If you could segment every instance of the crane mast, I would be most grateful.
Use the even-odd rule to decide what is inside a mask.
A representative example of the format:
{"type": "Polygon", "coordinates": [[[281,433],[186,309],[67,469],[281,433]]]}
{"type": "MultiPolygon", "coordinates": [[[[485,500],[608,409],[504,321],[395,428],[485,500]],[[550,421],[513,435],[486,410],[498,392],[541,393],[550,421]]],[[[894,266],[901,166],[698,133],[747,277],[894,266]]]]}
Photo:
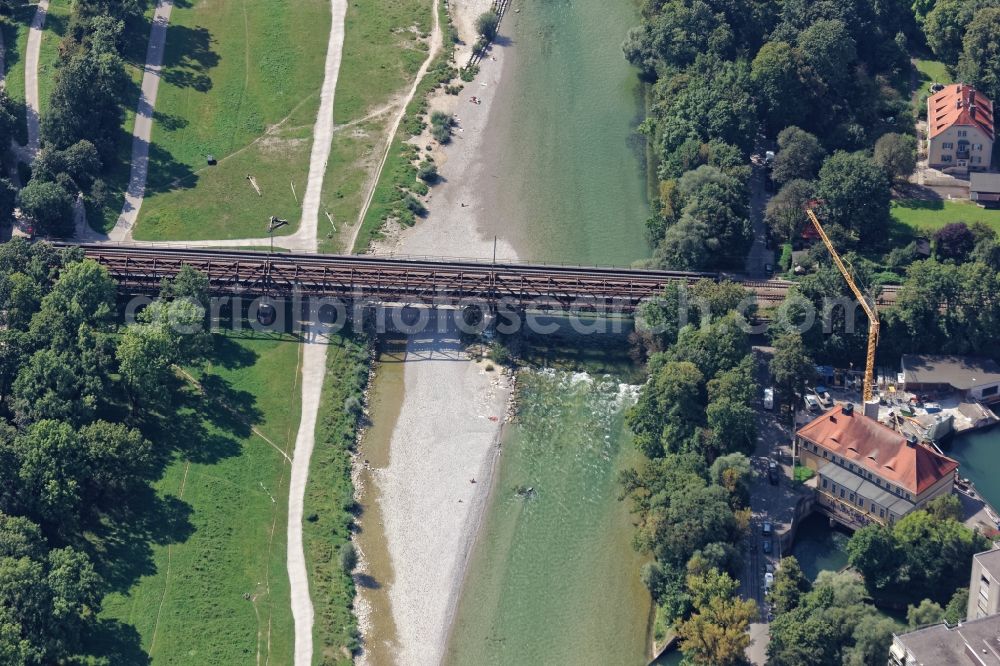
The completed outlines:
{"type": "Polygon", "coordinates": [[[858,286],[837,252],[811,207],[805,210],[812,224],[828,250],[834,262],[869,319],[869,327],[865,371],[863,383],[863,401],[867,403],[873,399],[874,391],[874,372],[875,356],[879,331],[879,322],[877,310],[874,302],[870,303],[858,286]]]}

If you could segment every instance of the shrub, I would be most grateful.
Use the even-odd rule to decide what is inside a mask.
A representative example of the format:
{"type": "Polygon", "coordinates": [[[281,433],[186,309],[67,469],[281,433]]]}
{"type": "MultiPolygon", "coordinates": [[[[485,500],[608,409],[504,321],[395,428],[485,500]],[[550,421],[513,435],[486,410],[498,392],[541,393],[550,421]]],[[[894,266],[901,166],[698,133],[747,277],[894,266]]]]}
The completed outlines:
{"type": "Polygon", "coordinates": [[[494,11],[490,10],[482,14],[477,18],[476,27],[478,33],[487,40],[491,40],[496,36],[500,18],[498,14],[494,11]]]}
{"type": "Polygon", "coordinates": [[[414,215],[419,216],[424,216],[427,212],[426,206],[411,194],[408,193],[404,199],[403,203],[407,210],[414,215]]]}
{"type": "Polygon", "coordinates": [[[787,271],[791,270],[792,258],[792,245],[787,243],[782,245],[782,250],[779,261],[779,265],[783,271],[787,272],[787,271]]]}
{"type": "Polygon", "coordinates": [[[350,396],[345,400],[344,407],[345,411],[358,416],[362,411],[362,405],[360,400],[355,396],[350,396]]]}
{"type": "Polygon", "coordinates": [[[465,82],[472,82],[479,71],[479,66],[474,65],[460,69],[460,76],[461,80],[465,82]]]}
{"type": "Polygon", "coordinates": [[[348,542],[340,549],[340,561],[342,569],[349,574],[357,567],[358,561],[358,557],[356,549],[352,542],[348,542]]]}
{"type": "Polygon", "coordinates": [[[436,164],[428,160],[421,163],[418,169],[417,175],[419,179],[429,184],[437,183],[439,176],[436,164]]]}

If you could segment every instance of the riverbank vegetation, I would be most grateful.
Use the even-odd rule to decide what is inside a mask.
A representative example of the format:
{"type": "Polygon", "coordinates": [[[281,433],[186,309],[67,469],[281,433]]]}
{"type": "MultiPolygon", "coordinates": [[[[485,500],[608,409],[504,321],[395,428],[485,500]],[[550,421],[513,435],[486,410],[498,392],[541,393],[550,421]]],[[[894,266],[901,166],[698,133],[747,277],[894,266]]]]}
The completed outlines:
{"type": "Polygon", "coordinates": [[[351,474],[352,458],[362,414],[364,392],[368,384],[370,352],[363,337],[347,332],[332,337],[327,352],[327,365],[314,450],[304,502],[303,540],[315,613],[314,630],[316,645],[320,647],[320,662],[326,664],[350,664],[359,644],[358,620],[352,611],[356,585],[351,573],[358,559],[350,538],[357,510],[351,474]]]}
{"type": "Polygon", "coordinates": [[[757,393],[753,360],[742,316],[735,311],[747,293],[736,284],[701,282],[690,290],[673,286],[661,301],[644,306],[643,321],[654,322],[655,330],[637,337],[635,341],[649,351],[648,368],[650,374],[626,420],[647,460],[642,466],[622,473],[623,497],[629,497],[639,521],[635,547],[652,555],[653,561],[643,567],[642,578],[657,604],[657,623],[660,634],[671,624],[679,635],[685,655],[694,664],[743,664],[742,656],[749,639],[745,629],[756,617],[756,608],[733,595],[742,566],[739,546],[749,526],[748,489],[752,472],[747,454],[753,451],[756,440],[756,424],[752,405],[757,393]],[[689,300],[703,304],[694,320],[687,324],[681,317],[689,300]]]}

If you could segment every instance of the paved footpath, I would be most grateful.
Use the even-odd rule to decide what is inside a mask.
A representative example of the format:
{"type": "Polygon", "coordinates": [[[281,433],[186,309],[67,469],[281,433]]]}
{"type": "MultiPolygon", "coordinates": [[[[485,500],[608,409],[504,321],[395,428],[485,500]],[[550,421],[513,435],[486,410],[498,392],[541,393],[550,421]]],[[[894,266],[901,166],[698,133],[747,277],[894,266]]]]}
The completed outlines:
{"type": "Polygon", "coordinates": [[[28,145],[27,143],[28,162],[32,160],[40,148],[40,109],[38,79],[38,73],[40,49],[47,12],[50,0],[40,0],[29,29],[25,59],[25,96],[28,145]]]}
{"type": "Polygon", "coordinates": [[[148,174],[149,154],[153,117],[160,79],[169,19],[173,4],[172,0],[158,0],[151,27],[144,70],[134,126],[130,179],[122,211],[114,227],[108,235],[111,240],[119,241],[130,239],[144,196],[148,174]]]}

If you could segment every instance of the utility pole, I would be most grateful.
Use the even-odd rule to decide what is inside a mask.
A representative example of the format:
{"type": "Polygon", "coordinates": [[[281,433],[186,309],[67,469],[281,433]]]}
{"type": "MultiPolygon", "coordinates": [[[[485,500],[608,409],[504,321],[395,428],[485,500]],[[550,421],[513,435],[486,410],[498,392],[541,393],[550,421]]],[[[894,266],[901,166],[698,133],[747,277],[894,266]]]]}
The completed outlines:
{"type": "Polygon", "coordinates": [[[288,220],[275,217],[277,216],[272,215],[269,220],[268,227],[268,232],[270,240],[270,253],[273,254],[273,234],[276,229],[288,225],[288,220]]]}

